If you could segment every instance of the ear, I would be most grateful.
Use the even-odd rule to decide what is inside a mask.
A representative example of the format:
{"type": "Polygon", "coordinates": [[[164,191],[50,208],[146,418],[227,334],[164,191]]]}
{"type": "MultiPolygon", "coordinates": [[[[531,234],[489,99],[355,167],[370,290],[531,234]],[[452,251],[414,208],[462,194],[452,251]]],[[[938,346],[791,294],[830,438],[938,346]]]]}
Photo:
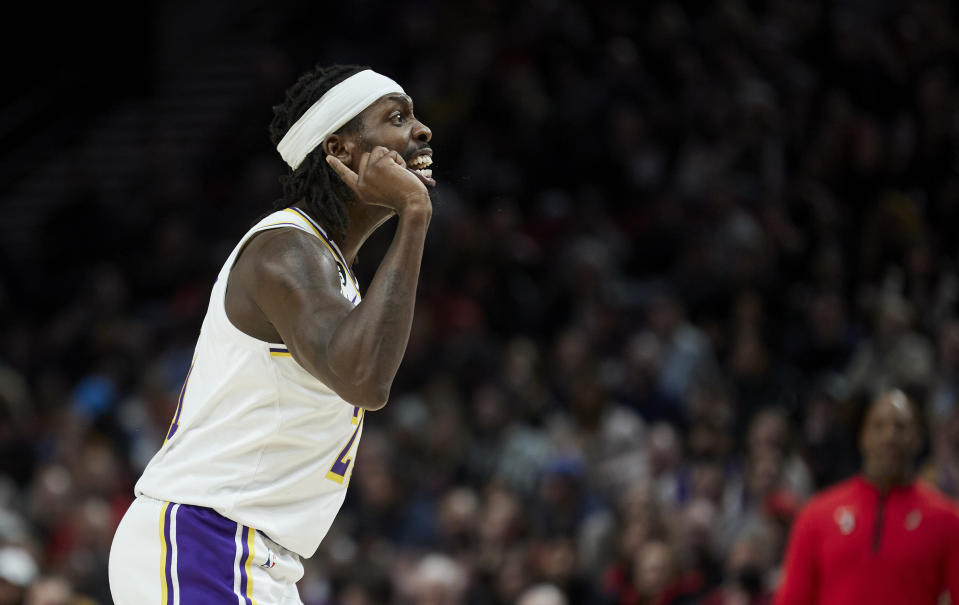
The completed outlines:
{"type": "Polygon", "coordinates": [[[339,134],[332,134],[323,142],[323,148],[327,155],[331,155],[337,158],[345,165],[352,168],[353,166],[352,160],[356,149],[356,144],[351,136],[339,134]]]}

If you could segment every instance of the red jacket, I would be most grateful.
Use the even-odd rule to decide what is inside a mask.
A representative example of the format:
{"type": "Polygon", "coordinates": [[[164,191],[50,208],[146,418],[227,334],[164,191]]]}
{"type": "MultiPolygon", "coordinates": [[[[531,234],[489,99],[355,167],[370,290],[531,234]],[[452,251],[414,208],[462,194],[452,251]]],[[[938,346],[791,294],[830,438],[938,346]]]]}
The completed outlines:
{"type": "Polygon", "coordinates": [[[774,601],[774,605],[844,605],[867,604],[898,605],[936,605],[942,592],[949,590],[953,603],[959,603],[959,506],[927,484],[920,481],[891,489],[884,495],[860,475],[833,487],[812,498],[803,508],[793,526],[786,554],[783,580],[774,601]]]}

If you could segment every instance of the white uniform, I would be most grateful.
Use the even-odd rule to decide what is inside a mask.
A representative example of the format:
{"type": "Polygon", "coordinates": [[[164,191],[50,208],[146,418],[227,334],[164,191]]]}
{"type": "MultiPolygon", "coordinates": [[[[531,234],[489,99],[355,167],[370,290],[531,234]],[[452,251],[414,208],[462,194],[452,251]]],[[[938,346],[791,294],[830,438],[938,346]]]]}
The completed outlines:
{"type": "MultiPolygon", "coordinates": [[[[240,599],[257,600],[249,568],[258,535],[270,540],[271,569],[284,568],[281,581],[289,585],[303,575],[298,556],[311,557],[331,525],[344,500],[362,430],[364,410],[349,404],[299,365],[282,343],[265,343],[242,332],[231,323],[225,312],[225,291],[231,267],[250,236],[267,229],[293,227],[318,236],[329,249],[339,266],[342,295],[356,306],[360,300],[358,285],[341,252],[312,219],[295,208],[273,213],[255,225],[241,239],[219,273],[166,441],[145,469],[135,487],[136,500],[118,530],[111,553],[111,584],[115,594],[125,588],[115,584],[144,583],[142,578],[125,579],[134,549],[144,550],[145,531],[166,557],[154,569],[158,604],[173,598],[177,565],[168,560],[177,546],[177,536],[169,534],[186,511],[198,519],[207,519],[207,510],[218,518],[208,523],[182,517],[179,527],[229,535],[229,545],[236,545],[231,564],[245,558],[248,568],[235,564],[236,575],[222,581],[235,583],[240,599]]],[[[147,603],[139,592],[135,602],[147,603]]]]}

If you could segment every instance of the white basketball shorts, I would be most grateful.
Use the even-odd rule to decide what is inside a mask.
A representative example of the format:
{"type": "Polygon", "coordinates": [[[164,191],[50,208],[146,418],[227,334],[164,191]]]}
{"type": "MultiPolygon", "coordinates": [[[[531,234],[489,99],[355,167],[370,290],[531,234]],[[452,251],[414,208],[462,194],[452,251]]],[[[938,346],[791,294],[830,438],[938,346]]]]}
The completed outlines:
{"type": "Polygon", "coordinates": [[[136,498],[121,520],[113,540],[109,561],[110,586],[115,605],[302,605],[296,586],[303,573],[303,566],[298,555],[282,547],[260,532],[232,521],[207,508],[161,501],[142,496],[136,498]]]}

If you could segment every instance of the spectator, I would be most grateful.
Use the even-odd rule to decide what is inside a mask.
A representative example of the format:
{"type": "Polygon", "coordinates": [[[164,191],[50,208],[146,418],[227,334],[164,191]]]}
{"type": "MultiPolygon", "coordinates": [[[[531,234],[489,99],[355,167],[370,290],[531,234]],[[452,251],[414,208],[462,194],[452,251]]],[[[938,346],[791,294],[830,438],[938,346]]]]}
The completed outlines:
{"type": "Polygon", "coordinates": [[[562,591],[554,585],[547,583],[541,583],[530,587],[522,593],[516,605],[567,605],[568,602],[562,591]]]}
{"type": "Polygon", "coordinates": [[[938,420],[949,415],[959,404],[959,317],[948,318],[943,322],[938,332],[934,375],[930,382],[930,400],[929,413],[934,425],[938,420]]]}
{"type": "Polygon", "coordinates": [[[465,605],[465,598],[468,585],[468,580],[464,571],[455,561],[441,554],[428,554],[421,559],[414,569],[410,587],[411,593],[411,604],[416,605],[465,605]]]}
{"type": "Polygon", "coordinates": [[[872,398],[895,385],[913,385],[928,384],[933,372],[933,349],[928,337],[914,329],[915,312],[911,304],[896,292],[888,292],[880,295],[874,313],[875,322],[873,336],[859,345],[845,371],[848,393],[852,395],[860,391],[872,398]]]}
{"type": "Polygon", "coordinates": [[[25,549],[17,546],[5,546],[0,548],[0,605],[17,605],[23,601],[29,588],[39,573],[38,567],[33,555],[25,549]]]}
{"type": "Polygon", "coordinates": [[[56,576],[49,576],[36,579],[31,585],[24,601],[25,605],[79,605],[85,600],[75,596],[72,586],[65,578],[56,576]]]}
{"type": "Polygon", "coordinates": [[[775,548],[774,541],[770,539],[769,533],[761,524],[745,529],[737,536],[728,552],[725,567],[724,582],[703,597],[702,605],[767,605],[772,602],[773,593],[769,585],[775,548]]]}
{"type": "Polygon", "coordinates": [[[813,489],[812,478],[805,460],[796,452],[788,415],[782,408],[768,407],[759,410],[750,421],[747,446],[749,452],[761,456],[766,452],[777,452],[783,458],[783,483],[795,497],[804,501],[812,494],[813,489]]]}
{"type": "Polygon", "coordinates": [[[706,383],[717,375],[717,367],[709,341],[698,327],[688,319],[681,300],[675,295],[665,292],[655,295],[650,303],[647,314],[649,328],[656,338],[662,351],[658,379],[659,389],[668,397],[685,405],[690,394],[694,389],[706,383]]]}
{"type": "MultiPolygon", "coordinates": [[[[639,599],[633,602],[643,605],[682,605],[688,603],[694,603],[703,586],[703,579],[695,570],[689,571],[684,569],[673,546],[667,542],[652,540],[644,544],[636,553],[633,565],[633,584],[639,599]]],[[[620,603],[628,603],[631,601],[620,601],[620,603]]]]}
{"type": "Polygon", "coordinates": [[[959,405],[931,425],[931,439],[932,443],[929,454],[920,466],[919,476],[953,499],[959,501],[959,405]]]}

